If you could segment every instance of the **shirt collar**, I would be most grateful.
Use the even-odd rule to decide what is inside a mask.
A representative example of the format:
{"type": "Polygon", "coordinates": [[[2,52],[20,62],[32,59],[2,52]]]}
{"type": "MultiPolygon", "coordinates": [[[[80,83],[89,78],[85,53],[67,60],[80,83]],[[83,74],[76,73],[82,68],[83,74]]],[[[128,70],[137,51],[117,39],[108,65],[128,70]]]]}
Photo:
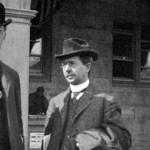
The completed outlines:
{"type": "Polygon", "coordinates": [[[89,79],[87,80],[83,83],[78,85],[74,85],[70,84],[71,91],[74,92],[79,92],[88,87],[89,83],[89,79]]]}

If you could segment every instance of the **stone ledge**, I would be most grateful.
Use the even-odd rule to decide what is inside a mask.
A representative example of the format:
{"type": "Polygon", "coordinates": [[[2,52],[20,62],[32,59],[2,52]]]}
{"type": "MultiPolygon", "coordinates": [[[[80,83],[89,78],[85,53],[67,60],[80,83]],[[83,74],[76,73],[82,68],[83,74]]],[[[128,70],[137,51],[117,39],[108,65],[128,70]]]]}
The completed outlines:
{"type": "Polygon", "coordinates": [[[34,16],[35,18],[35,16],[37,12],[38,11],[23,9],[18,9],[10,8],[6,8],[6,16],[9,17],[22,18],[31,20],[34,16]]]}
{"type": "Polygon", "coordinates": [[[44,126],[45,122],[45,120],[46,116],[44,115],[28,115],[28,122],[29,126],[44,126]]]}

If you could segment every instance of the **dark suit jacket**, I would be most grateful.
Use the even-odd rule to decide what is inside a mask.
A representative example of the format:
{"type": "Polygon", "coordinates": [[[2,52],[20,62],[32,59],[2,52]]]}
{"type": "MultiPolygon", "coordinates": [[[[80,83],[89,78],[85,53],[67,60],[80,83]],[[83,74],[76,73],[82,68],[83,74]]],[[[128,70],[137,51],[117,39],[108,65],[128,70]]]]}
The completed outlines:
{"type": "Polygon", "coordinates": [[[23,127],[22,118],[21,105],[20,86],[20,82],[19,78],[18,73],[0,61],[0,69],[1,81],[2,83],[4,104],[7,118],[8,129],[10,141],[11,146],[11,150],[24,150],[24,146],[22,138],[23,136],[23,127]]]}
{"type": "MultiPolygon", "coordinates": [[[[107,95],[105,96],[102,94],[95,91],[99,88],[95,88],[91,83],[80,99],[80,100],[79,104],[77,108],[75,117],[73,121],[73,127],[71,128],[76,128],[70,134],[70,138],[75,140],[76,136],[86,130],[95,129],[101,132],[101,131],[106,133],[107,134],[106,128],[109,127],[112,131],[114,135],[115,139],[112,143],[113,147],[126,149],[130,146],[131,142],[131,138],[130,134],[125,128],[121,122],[120,119],[121,114],[121,110],[117,104],[109,99],[107,95]]],[[[55,97],[50,100],[50,103],[47,112],[45,135],[49,134],[50,133],[51,134],[51,138],[48,146],[48,150],[58,150],[59,145],[61,141],[61,137],[63,132],[64,127],[67,113],[68,102],[70,94],[70,88],[55,97]]],[[[103,145],[101,146],[107,147],[107,145],[103,145]]],[[[75,149],[77,148],[72,148],[75,149]]]]}

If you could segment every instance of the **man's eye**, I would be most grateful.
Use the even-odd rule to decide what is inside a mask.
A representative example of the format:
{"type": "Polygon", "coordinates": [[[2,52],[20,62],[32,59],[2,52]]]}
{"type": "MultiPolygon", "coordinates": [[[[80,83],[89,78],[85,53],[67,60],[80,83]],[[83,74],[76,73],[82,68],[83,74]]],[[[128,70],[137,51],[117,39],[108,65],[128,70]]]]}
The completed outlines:
{"type": "Polygon", "coordinates": [[[63,66],[68,65],[66,64],[68,63],[64,62],[60,64],[62,65],[60,66],[63,66]]]}
{"type": "Polygon", "coordinates": [[[76,65],[75,64],[75,62],[71,62],[73,61],[69,62],[63,62],[61,63],[61,67],[63,67],[67,65],[72,66],[76,65]]]}
{"type": "Polygon", "coordinates": [[[69,66],[70,64],[71,66],[75,64],[74,62],[69,62],[69,66]]]}

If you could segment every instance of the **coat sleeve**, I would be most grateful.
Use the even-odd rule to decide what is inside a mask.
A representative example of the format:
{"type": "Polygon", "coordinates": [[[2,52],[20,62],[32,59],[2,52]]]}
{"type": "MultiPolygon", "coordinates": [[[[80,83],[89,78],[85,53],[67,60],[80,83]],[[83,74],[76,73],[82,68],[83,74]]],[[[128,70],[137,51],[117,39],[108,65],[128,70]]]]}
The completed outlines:
{"type": "Polygon", "coordinates": [[[15,78],[15,97],[17,112],[17,116],[19,124],[19,126],[21,133],[22,137],[24,137],[23,134],[23,127],[22,116],[21,101],[21,92],[20,85],[20,81],[18,73],[16,73],[15,76],[16,80],[15,78]]]}
{"type": "MultiPolygon", "coordinates": [[[[118,103],[112,102],[110,101],[105,99],[103,102],[103,124],[101,126],[101,130],[108,135],[111,140],[112,141],[114,141],[118,142],[118,143],[123,150],[128,150],[131,146],[131,135],[127,129],[126,129],[121,120],[121,108],[116,104],[118,103]]],[[[112,146],[114,143],[112,142],[112,146]]]]}
{"type": "Polygon", "coordinates": [[[53,98],[52,98],[49,103],[49,104],[46,115],[45,124],[45,135],[47,135],[51,133],[51,131],[53,123],[54,115],[55,107],[55,103],[53,98]]]}
{"type": "Polygon", "coordinates": [[[80,150],[82,150],[82,147],[90,149],[113,148],[120,150],[127,150],[130,148],[131,144],[131,136],[129,132],[124,126],[121,121],[121,110],[119,106],[115,103],[104,99],[103,100],[101,108],[102,123],[100,124],[99,128],[86,130],[79,134],[78,134],[76,138],[76,143],[77,141],[80,150]]]}

